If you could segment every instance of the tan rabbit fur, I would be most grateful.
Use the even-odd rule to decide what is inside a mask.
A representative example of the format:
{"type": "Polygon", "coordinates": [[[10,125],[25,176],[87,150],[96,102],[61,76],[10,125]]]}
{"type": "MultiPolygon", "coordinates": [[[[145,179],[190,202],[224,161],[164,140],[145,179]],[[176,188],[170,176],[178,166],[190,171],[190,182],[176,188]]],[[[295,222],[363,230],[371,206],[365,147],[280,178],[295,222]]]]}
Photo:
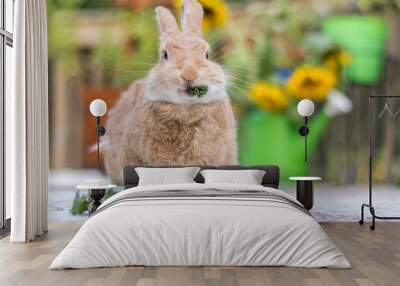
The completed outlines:
{"type": "Polygon", "coordinates": [[[209,45],[201,38],[201,27],[203,12],[201,5],[196,0],[185,0],[182,9],[182,31],[180,31],[174,17],[169,10],[162,7],[156,7],[156,12],[160,35],[160,61],[150,71],[146,79],[134,82],[128,90],[122,94],[119,100],[109,114],[109,119],[106,127],[108,144],[104,149],[104,158],[107,171],[115,183],[122,184],[122,170],[125,165],[208,165],[237,164],[237,159],[235,122],[229,99],[225,90],[225,76],[222,69],[219,65],[208,60],[209,45]],[[193,86],[205,85],[209,88],[207,94],[200,98],[189,95],[186,90],[188,85],[193,86]]]}

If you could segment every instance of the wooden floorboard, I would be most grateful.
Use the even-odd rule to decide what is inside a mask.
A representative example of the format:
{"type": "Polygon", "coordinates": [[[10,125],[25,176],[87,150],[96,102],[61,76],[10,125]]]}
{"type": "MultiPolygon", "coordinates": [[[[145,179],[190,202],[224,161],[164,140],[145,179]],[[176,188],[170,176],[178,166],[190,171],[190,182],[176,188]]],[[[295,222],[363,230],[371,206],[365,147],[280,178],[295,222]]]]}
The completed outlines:
{"type": "Polygon", "coordinates": [[[344,253],[352,264],[353,268],[348,270],[338,269],[315,269],[280,267],[130,267],[75,270],[48,270],[49,265],[58,253],[63,249],[80,227],[82,223],[50,223],[50,229],[49,233],[31,243],[25,244],[10,244],[7,238],[0,241],[0,285],[5,286],[30,285],[28,286],[45,285],[60,286],[91,285],[178,286],[182,285],[207,286],[223,285],[230,286],[299,285],[310,286],[327,285],[396,286],[400,285],[400,222],[379,222],[376,231],[370,231],[368,225],[360,226],[356,223],[322,223],[323,227],[332,239],[344,253]]]}

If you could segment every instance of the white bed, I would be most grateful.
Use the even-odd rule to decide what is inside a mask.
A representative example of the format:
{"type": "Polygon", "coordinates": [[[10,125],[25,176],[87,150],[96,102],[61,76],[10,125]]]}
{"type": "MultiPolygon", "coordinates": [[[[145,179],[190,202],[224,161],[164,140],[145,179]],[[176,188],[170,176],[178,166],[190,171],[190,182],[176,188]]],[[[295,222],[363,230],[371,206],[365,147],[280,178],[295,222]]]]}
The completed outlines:
{"type": "Polygon", "coordinates": [[[73,239],[51,264],[50,269],[108,267],[135,265],[158,266],[276,266],[350,268],[350,263],[338,249],[314,218],[301,208],[295,199],[283,192],[276,189],[261,186],[234,184],[183,184],[148,186],[141,186],[128,189],[110,198],[101,205],[98,210],[81,228],[73,239]],[[167,193],[175,194],[171,196],[161,195],[167,193]],[[190,196],[197,192],[200,196],[190,196]]]}

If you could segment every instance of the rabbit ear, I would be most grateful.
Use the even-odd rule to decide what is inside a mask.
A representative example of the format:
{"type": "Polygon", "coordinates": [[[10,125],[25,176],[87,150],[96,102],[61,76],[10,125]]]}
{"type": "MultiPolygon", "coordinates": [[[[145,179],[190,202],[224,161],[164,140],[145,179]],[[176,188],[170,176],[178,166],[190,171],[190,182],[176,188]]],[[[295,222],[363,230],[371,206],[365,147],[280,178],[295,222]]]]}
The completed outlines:
{"type": "Polygon", "coordinates": [[[163,7],[159,6],[158,5],[155,10],[158,26],[161,38],[165,38],[167,36],[175,33],[179,31],[175,18],[169,10],[163,7]]]}
{"type": "Polygon", "coordinates": [[[202,28],[203,10],[202,6],[195,0],[184,0],[182,5],[181,8],[181,23],[183,32],[192,32],[200,36],[202,35],[202,28]]]}

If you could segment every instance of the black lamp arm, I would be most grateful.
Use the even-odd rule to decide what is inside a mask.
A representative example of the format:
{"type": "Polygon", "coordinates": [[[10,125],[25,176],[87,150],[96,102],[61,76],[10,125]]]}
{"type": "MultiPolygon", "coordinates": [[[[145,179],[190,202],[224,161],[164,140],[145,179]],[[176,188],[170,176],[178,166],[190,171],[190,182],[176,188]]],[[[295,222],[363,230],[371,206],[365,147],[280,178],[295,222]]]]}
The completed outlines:
{"type": "Polygon", "coordinates": [[[308,118],[306,115],[304,118],[304,125],[299,128],[299,134],[304,137],[305,141],[305,162],[307,162],[307,137],[309,133],[308,122],[308,118]]]}
{"type": "Polygon", "coordinates": [[[100,150],[99,152],[100,146],[99,146],[100,141],[100,137],[104,135],[106,132],[106,131],[105,127],[101,125],[101,123],[100,116],[96,116],[96,126],[97,144],[97,162],[98,168],[100,165],[100,150]]]}
{"type": "Polygon", "coordinates": [[[96,123],[97,125],[96,130],[96,134],[100,137],[104,135],[105,135],[106,131],[105,127],[101,125],[100,118],[98,115],[96,118],[96,123]]]}
{"type": "Polygon", "coordinates": [[[96,132],[100,135],[98,136],[102,136],[105,135],[106,131],[105,127],[103,126],[98,126],[96,130],[96,132]]]}
{"type": "Polygon", "coordinates": [[[305,135],[306,137],[309,133],[308,122],[308,117],[304,117],[304,125],[299,128],[299,134],[304,137],[305,135]]]}

